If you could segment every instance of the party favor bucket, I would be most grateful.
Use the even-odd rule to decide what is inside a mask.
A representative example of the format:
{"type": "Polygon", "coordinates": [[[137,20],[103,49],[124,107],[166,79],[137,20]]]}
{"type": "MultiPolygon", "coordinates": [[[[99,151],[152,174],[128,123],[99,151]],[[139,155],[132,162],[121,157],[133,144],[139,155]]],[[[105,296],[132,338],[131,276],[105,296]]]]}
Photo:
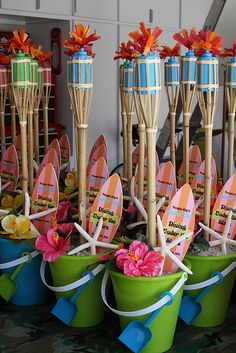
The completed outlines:
{"type": "Polygon", "coordinates": [[[222,324],[225,320],[230,299],[236,272],[235,264],[236,258],[236,252],[230,255],[220,256],[204,256],[186,255],[186,257],[191,263],[191,268],[193,275],[189,277],[185,287],[184,295],[190,296],[194,298],[198,297],[201,291],[212,283],[210,283],[212,276],[218,272],[221,278],[221,272],[224,276],[221,280],[214,284],[207,293],[200,301],[201,311],[191,323],[191,325],[199,327],[214,327],[222,324]],[[226,275],[224,275],[224,271],[226,269],[226,275]],[[198,289],[194,289],[195,286],[198,289]]]}
{"type": "MultiPolygon", "coordinates": [[[[174,274],[157,277],[130,277],[126,276],[114,269],[107,267],[111,277],[117,308],[118,310],[111,308],[106,300],[105,292],[106,280],[105,275],[102,286],[102,297],[107,306],[114,312],[119,315],[120,324],[123,332],[118,339],[128,346],[132,352],[152,353],[158,353],[167,351],[172,345],[178,316],[179,308],[183,291],[183,285],[187,278],[187,274],[181,271],[174,274]],[[143,326],[144,332],[137,331],[137,326],[143,326]],[[152,320],[150,314],[155,316],[155,311],[157,316],[152,320]],[[148,333],[147,330],[147,321],[148,323],[149,337],[146,337],[148,333]],[[132,335],[131,330],[135,325],[135,330],[132,335]],[[168,297],[172,298],[168,306],[168,297]],[[127,339],[127,333],[131,336],[127,339]],[[140,346],[140,337],[137,336],[142,336],[140,346]],[[127,340],[131,342],[127,344],[127,340]]],[[[190,269],[191,264],[187,261],[187,265],[190,269]]]]}
{"type": "Polygon", "coordinates": [[[49,292],[47,288],[41,280],[40,273],[41,255],[23,241],[16,241],[8,239],[0,238],[0,269],[2,270],[3,276],[10,278],[13,273],[17,271],[17,266],[21,266],[16,276],[13,281],[15,284],[15,290],[11,293],[15,293],[11,297],[9,301],[14,304],[19,305],[33,305],[43,303],[47,298],[49,292]],[[30,254],[28,260],[26,256],[22,257],[22,254],[26,253],[26,252],[30,254]],[[21,267],[22,263],[26,263],[21,267]]]}
{"type": "MultiPolygon", "coordinates": [[[[50,267],[53,283],[55,287],[48,287],[56,292],[56,298],[58,299],[64,297],[71,298],[80,284],[76,284],[80,281],[86,271],[92,271],[96,266],[100,255],[84,256],[71,256],[63,255],[59,260],[50,263],[50,267]],[[65,286],[65,290],[61,292],[60,288],[65,286]],[[66,290],[66,287],[74,289],[72,290],[66,290]]],[[[100,271],[94,276],[94,280],[89,284],[85,286],[76,299],[74,304],[76,305],[77,309],[70,326],[75,327],[91,327],[99,324],[103,321],[105,312],[105,305],[103,304],[100,291],[103,274],[104,271],[100,271]]]]}

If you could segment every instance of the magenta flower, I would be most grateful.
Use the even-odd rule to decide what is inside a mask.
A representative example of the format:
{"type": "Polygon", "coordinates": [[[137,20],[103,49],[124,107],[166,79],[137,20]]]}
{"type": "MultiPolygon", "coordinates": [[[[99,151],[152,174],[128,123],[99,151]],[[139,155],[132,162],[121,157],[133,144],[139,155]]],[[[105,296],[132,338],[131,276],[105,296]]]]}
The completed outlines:
{"type": "Polygon", "coordinates": [[[63,224],[53,228],[49,229],[46,234],[37,238],[35,243],[36,249],[42,251],[43,253],[43,259],[50,262],[55,261],[68,250],[70,243],[70,235],[74,226],[72,225],[74,224],[63,224]],[[64,237],[58,234],[68,234],[64,237]]]}
{"type": "Polygon", "coordinates": [[[163,259],[162,255],[158,252],[152,251],[154,250],[149,251],[148,246],[144,243],[140,241],[133,241],[129,247],[129,249],[123,249],[119,250],[115,253],[116,259],[116,265],[125,275],[130,276],[143,276],[147,277],[158,276],[160,272],[163,259]]]}
{"type": "Polygon", "coordinates": [[[75,214],[79,211],[77,209],[73,207],[72,203],[69,201],[62,201],[61,203],[60,201],[58,208],[56,216],[57,220],[57,222],[61,223],[64,222],[68,222],[71,215],[75,214]]]}

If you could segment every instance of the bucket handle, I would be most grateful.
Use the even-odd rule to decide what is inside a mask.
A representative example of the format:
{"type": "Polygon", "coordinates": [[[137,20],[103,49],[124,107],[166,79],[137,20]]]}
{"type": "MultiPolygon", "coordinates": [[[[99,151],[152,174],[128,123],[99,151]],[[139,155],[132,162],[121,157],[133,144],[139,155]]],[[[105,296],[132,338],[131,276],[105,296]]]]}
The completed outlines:
{"type": "MultiPolygon", "coordinates": [[[[84,276],[78,280],[70,284],[64,286],[60,286],[56,287],[50,285],[46,282],[45,275],[46,261],[42,260],[40,268],[40,275],[43,283],[51,290],[55,292],[64,292],[72,290],[79,287],[88,282],[91,281],[91,275],[88,273],[84,276]]],[[[100,273],[105,267],[105,265],[100,264],[94,268],[91,272],[94,277],[100,273]]]]}
{"type": "Polygon", "coordinates": [[[30,255],[26,255],[15,260],[8,262],[0,264],[0,269],[8,269],[17,266],[21,264],[29,261],[29,260],[34,258],[40,254],[38,251],[34,251],[30,253],[28,254],[30,255]]]}
{"type": "Polygon", "coordinates": [[[226,276],[236,268],[236,263],[235,261],[233,262],[221,272],[213,277],[205,281],[190,285],[186,285],[184,286],[184,290],[188,291],[193,290],[195,290],[207,287],[218,282],[221,278],[221,276],[224,278],[226,276]]]}
{"type": "Polygon", "coordinates": [[[170,293],[165,294],[162,298],[155,303],[150,306],[146,307],[146,308],[134,311],[120,311],[111,307],[108,303],[106,297],[106,287],[109,276],[109,273],[106,269],[106,271],[103,278],[101,289],[101,293],[103,301],[110,310],[116,314],[120,315],[121,316],[131,317],[142,316],[153,312],[165,305],[170,301],[170,295],[175,295],[181,288],[186,281],[188,277],[186,272],[184,272],[179,280],[170,291],[167,291],[170,293]]]}

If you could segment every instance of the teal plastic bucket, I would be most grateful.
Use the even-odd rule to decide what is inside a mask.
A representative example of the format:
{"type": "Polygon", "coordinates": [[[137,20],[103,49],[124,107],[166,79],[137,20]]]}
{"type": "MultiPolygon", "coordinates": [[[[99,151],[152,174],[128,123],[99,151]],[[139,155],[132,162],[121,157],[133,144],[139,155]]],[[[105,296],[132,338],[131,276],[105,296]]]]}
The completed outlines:
{"type": "MultiPolygon", "coordinates": [[[[43,283],[40,276],[40,267],[42,258],[40,254],[39,256],[34,257],[31,262],[27,263],[21,270],[15,279],[17,286],[16,290],[13,296],[11,297],[10,302],[17,305],[32,305],[39,304],[43,303],[47,299],[49,292],[47,288],[43,283]]],[[[4,238],[0,238],[0,262],[1,264],[15,260],[21,257],[22,252],[32,252],[35,250],[29,246],[22,241],[16,241],[4,238]]],[[[13,273],[16,267],[11,267],[13,268],[3,269],[2,272],[9,274],[13,273]]]]}
{"type": "MultiPolygon", "coordinates": [[[[236,272],[236,268],[233,271],[228,274],[220,285],[215,285],[200,302],[202,308],[201,312],[193,321],[191,325],[199,327],[212,327],[220,325],[224,322],[226,317],[236,272]]],[[[230,255],[220,256],[206,256],[186,255],[186,257],[191,263],[191,268],[193,275],[188,277],[187,285],[196,284],[208,280],[214,272],[221,272],[234,261],[236,260],[236,252],[230,255]]],[[[189,295],[197,298],[202,289],[184,291],[184,295],[189,295]]]]}

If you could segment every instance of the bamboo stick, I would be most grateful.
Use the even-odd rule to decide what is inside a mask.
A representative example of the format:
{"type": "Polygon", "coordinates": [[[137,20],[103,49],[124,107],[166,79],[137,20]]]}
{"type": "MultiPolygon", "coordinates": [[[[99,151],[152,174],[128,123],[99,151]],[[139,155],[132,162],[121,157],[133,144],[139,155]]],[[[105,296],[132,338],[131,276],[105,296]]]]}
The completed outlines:
{"type": "MultiPolygon", "coordinates": [[[[87,136],[87,128],[82,127],[82,128],[78,127],[77,129],[78,141],[78,155],[79,175],[86,176],[86,158],[87,136]]],[[[78,202],[80,213],[80,217],[81,225],[83,229],[86,229],[86,183],[84,183],[84,178],[79,177],[79,186],[78,184],[79,190],[78,202]]]]}
{"type": "Polygon", "coordinates": [[[34,151],[36,163],[39,165],[40,160],[39,159],[39,113],[38,109],[34,109],[33,114],[33,121],[34,139],[34,151]]]}
{"type": "MultiPolygon", "coordinates": [[[[211,171],[212,151],[212,136],[213,126],[211,125],[207,125],[209,126],[205,126],[205,166],[204,187],[204,224],[209,227],[210,221],[210,215],[211,195],[211,186],[212,178],[211,171]]],[[[204,237],[208,239],[205,240],[209,240],[209,236],[206,232],[204,237]]]]}
{"type": "Polygon", "coordinates": [[[222,130],[221,149],[221,170],[220,175],[223,181],[224,179],[224,170],[225,152],[225,140],[226,124],[227,108],[226,89],[226,69],[224,72],[224,83],[223,102],[223,107],[222,126],[222,130]]]}
{"type": "Polygon", "coordinates": [[[127,171],[128,187],[129,195],[131,195],[131,189],[130,191],[132,176],[133,178],[132,165],[132,151],[133,147],[132,142],[132,136],[133,118],[133,113],[127,113],[127,171]]]}
{"type": "Polygon", "coordinates": [[[127,178],[127,117],[126,113],[124,96],[123,85],[123,79],[124,68],[122,64],[119,69],[120,81],[119,87],[120,97],[121,109],[122,125],[123,153],[123,174],[124,178],[127,178]]]}
{"type": "Polygon", "coordinates": [[[170,119],[170,153],[171,161],[175,170],[176,170],[176,166],[175,149],[175,128],[176,118],[176,114],[175,112],[171,112],[169,113],[170,119]]]}
{"type": "Polygon", "coordinates": [[[12,139],[12,143],[14,143],[16,139],[16,109],[15,105],[11,105],[10,107],[11,113],[11,129],[12,139]]]}
{"type": "Polygon", "coordinates": [[[228,152],[228,178],[230,178],[232,176],[234,168],[234,127],[235,113],[228,113],[228,152]]]}
{"type": "Polygon", "coordinates": [[[4,112],[1,111],[0,114],[0,122],[1,138],[1,148],[2,156],[5,151],[6,147],[5,132],[5,125],[4,112]]]}

